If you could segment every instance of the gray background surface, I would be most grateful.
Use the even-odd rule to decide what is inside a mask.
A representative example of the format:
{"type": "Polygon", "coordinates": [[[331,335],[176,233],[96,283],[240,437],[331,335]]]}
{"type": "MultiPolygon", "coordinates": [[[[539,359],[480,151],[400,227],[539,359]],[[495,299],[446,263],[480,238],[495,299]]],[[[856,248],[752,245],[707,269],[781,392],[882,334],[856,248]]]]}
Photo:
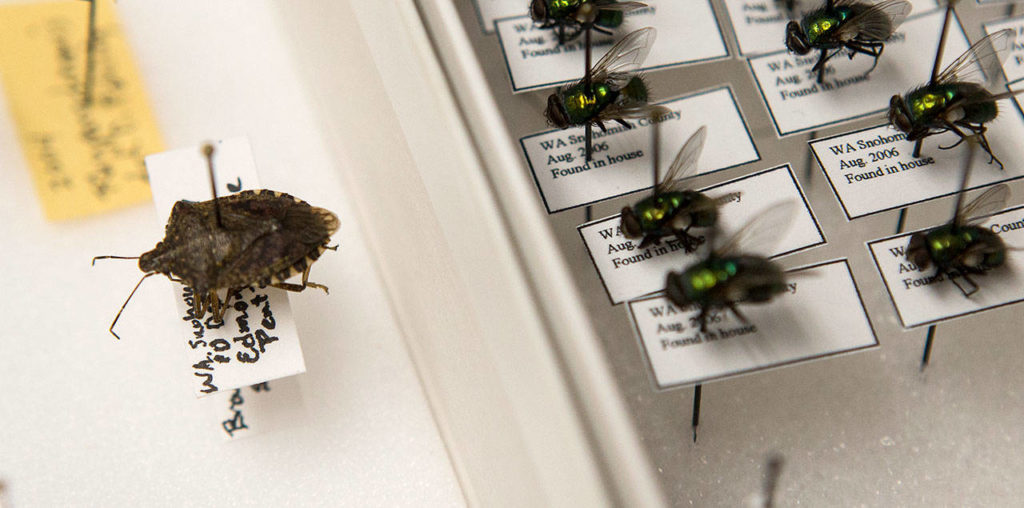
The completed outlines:
{"type": "MultiPolygon", "coordinates": [[[[763,160],[696,179],[697,187],[721,182],[784,163],[792,164],[829,244],[781,259],[783,265],[793,267],[846,256],[881,344],[877,349],[716,382],[705,386],[698,443],[691,442],[690,420],[693,391],[689,388],[655,392],[624,305],[611,306],[575,228],[585,220],[583,208],[552,214],[549,219],[591,314],[667,498],[678,506],[736,506],[752,500],[760,488],[768,455],[779,452],[786,458],[776,502],[783,506],[1006,506],[1024,499],[1024,460],[1022,452],[1024,405],[1020,306],[1009,306],[938,325],[931,366],[922,374],[918,369],[926,328],[903,331],[863,242],[893,234],[898,212],[882,213],[849,222],[807,148],[807,133],[778,139],[745,61],[736,58],[725,61],[659,71],[647,75],[657,98],[670,98],[729,82],[763,160]]],[[[454,0],[513,138],[548,130],[542,115],[549,89],[513,96],[496,36],[482,34],[471,0],[454,0]]],[[[982,6],[963,1],[958,14],[972,42],[984,36],[980,23],[1007,17],[1007,5],[982,6]]],[[[907,217],[906,231],[947,220],[953,199],[945,198],[913,206],[907,217]]],[[[637,199],[638,193],[594,205],[593,218],[609,216],[637,199]]],[[[875,120],[853,122],[818,131],[817,138],[879,124],[875,120]]],[[[732,55],[738,54],[723,4],[713,2],[732,55]]],[[[1011,205],[1021,204],[1024,187],[1012,182],[1011,205]]],[[[1019,109],[1005,101],[1002,115],[1020,115],[1019,109]]],[[[933,59],[932,49],[925,49],[921,58],[933,59]]]]}

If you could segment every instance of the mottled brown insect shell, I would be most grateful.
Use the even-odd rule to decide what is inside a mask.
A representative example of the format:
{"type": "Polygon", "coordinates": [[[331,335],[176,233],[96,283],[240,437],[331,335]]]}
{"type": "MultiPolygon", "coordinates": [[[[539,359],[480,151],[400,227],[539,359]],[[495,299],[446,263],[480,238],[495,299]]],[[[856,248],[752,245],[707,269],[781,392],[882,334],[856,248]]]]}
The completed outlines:
{"type": "Polygon", "coordinates": [[[233,289],[274,284],[307,270],[326,248],[330,237],[339,227],[338,217],[328,210],[316,207],[290,195],[268,190],[250,190],[202,202],[178,201],[174,206],[167,224],[164,238],[154,249],[140,256],[139,265],[141,271],[162,273],[187,285],[200,295],[220,289],[233,289]],[[215,200],[220,209],[221,225],[217,221],[215,200]]]}

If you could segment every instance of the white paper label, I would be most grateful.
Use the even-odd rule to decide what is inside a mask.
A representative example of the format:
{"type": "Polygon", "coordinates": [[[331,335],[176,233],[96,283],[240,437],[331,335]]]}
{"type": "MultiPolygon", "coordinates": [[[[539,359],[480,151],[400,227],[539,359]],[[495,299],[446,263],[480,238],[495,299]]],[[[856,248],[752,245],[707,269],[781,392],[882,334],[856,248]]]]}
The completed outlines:
{"type": "Polygon", "coordinates": [[[211,429],[227,440],[234,440],[272,431],[303,426],[308,423],[309,414],[303,399],[298,378],[293,377],[229,390],[223,390],[200,400],[209,419],[211,429]]]}
{"type": "Polygon", "coordinates": [[[1012,29],[1014,33],[1014,38],[1011,46],[1008,51],[1011,52],[1002,63],[1002,67],[1007,81],[1013,82],[1024,78],[1024,16],[987,23],[983,25],[984,30],[987,36],[1005,29],[1012,29]]]}
{"type": "MultiPolygon", "coordinates": [[[[651,293],[664,290],[666,274],[694,262],[707,250],[703,248],[688,254],[675,238],[664,238],[661,244],[639,249],[640,239],[631,240],[622,235],[620,228],[620,214],[578,226],[579,232],[612,303],[617,304],[651,293]]],[[[776,257],[823,244],[825,240],[800,188],[788,165],[784,165],[701,190],[711,198],[721,198],[718,223],[723,238],[728,238],[769,206],[780,201],[792,200],[801,204],[800,210],[785,236],[779,240],[772,251],[759,253],[776,257]]],[[[706,232],[696,228],[690,233],[699,236],[706,232]]]]}
{"type": "Polygon", "coordinates": [[[529,13],[530,0],[474,0],[473,2],[477,12],[478,19],[481,25],[483,32],[488,34],[493,33],[495,19],[525,15],[529,13]]]}
{"type": "MultiPolygon", "coordinates": [[[[270,380],[305,372],[305,366],[286,291],[274,289],[243,289],[225,314],[223,323],[217,323],[208,311],[202,320],[193,318],[191,289],[176,283],[174,289],[181,323],[176,332],[186,347],[195,392],[197,396],[258,384],[270,380]]],[[[169,217],[173,205],[179,200],[204,201],[212,198],[206,160],[198,147],[165,152],[149,156],[145,159],[158,217],[169,217]]],[[[213,156],[219,197],[246,189],[259,188],[257,173],[247,138],[236,138],[218,142],[213,156]]]]}
{"type": "MultiPolygon", "coordinates": [[[[625,22],[610,35],[592,32],[592,61],[596,63],[623,35],[645,27],[653,27],[658,30],[657,37],[644,65],[643,70],[651,70],[728,58],[728,51],[713,11],[708,0],[646,0],[647,7],[625,13],[625,22]]],[[[495,25],[509,74],[513,91],[517,93],[577,81],[582,78],[585,71],[585,56],[583,35],[561,46],[554,30],[537,28],[529,16],[497,20],[495,25]]]]}
{"type": "MultiPolygon", "coordinates": [[[[593,134],[593,160],[587,164],[584,155],[585,140],[583,128],[549,131],[524,137],[520,142],[548,213],[553,213],[653,187],[652,159],[653,127],[648,120],[636,120],[630,130],[613,123],[605,133],[595,128],[593,134]]],[[[756,161],[760,158],[729,87],[720,87],[660,103],[672,111],[670,115],[661,118],[657,130],[660,136],[659,155],[659,175],[663,175],[686,140],[704,123],[707,127],[707,139],[698,163],[697,174],[704,174],[756,161]]]]}
{"type": "MultiPolygon", "coordinates": [[[[926,82],[931,74],[933,60],[944,17],[943,9],[907,20],[885,46],[885,50],[874,71],[865,76],[874,61],[871,56],[860,54],[850,60],[843,53],[831,59],[827,65],[824,84],[818,84],[812,68],[819,57],[816,51],[803,56],[781,52],[750,58],[748,62],[778,133],[782,136],[815,129],[877,114],[881,120],[892,96],[897,93],[902,94],[926,82]]],[[[951,62],[969,47],[961,25],[957,22],[950,28],[943,60],[944,64],[951,62]]]]}
{"type": "MultiPolygon", "coordinates": [[[[1005,264],[982,275],[970,275],[970,279],[977,283],[979,289],[967,298],[948,276],[935,274],[935,267],[922,271],[906,259],[905,249],[913,232],[872,241],[867,244],[901,322],[904,328],[912,328],[958,317],[1024,300],[1024,251],[1011,249],[1024,246],[1024,207],[1016,207],[989,217],[979,225],[999,235],[1009,248],[1005,264]]],[[[972,285],[966,281],[958,281],[965,289],[970,290],[972,285]]]]}
{"type": "MultiPolygon", "coordinates": [[[[762,54],[786,49],[785,42],[786,26],[790,20],[789,15],[782,6],[782,2],[778,0],[724,0],[734,30],[741,55],[762,54]]],[[[924,13],[937,7],[935,0],[912,0],[913,13],[924,13]]],[[[805,5],[798,2],[796,18],[799,22],[802,11],[809,11],[820,6],[822,2],[817,5],[805,5]]]]}
{"type": "Polygon", "coordinates": [[[699,332],[698,311],[697,307],[678,309],[665,296],[657,295],[630,302],[628,308],[657,389],[665,389],[695,384],[876,347],[878,343],[846,261],[845,259],[788,271],[788,291],[763,304],[739,304],[740,310],[750,321],[743,324],[728,310],[711,313],[708,320],[707,333],[699,332]]]}
{"type": "MultiPolygon", "coordinates": [[[[953,145],[960,137],[951,132],[925,138],[920,158],[912,157],[915,142],[906,142],[904,134],[886,124],[831,137],[813,140],[809,144],[849,220],[953,194],[959,191],[964,168],[966,144],[945,151],[937,147],[953,145]]],[[[968,189],[1021,178],[1024,174],[1024,153],[1017,149],[1024,136],[1024,122],[1014,107],[1005,109],[986,134],[993,151],[1006,166],[1002,171],[996,163],[989,164],[989,156],[979,149],[973,161],[968,189]]]]}

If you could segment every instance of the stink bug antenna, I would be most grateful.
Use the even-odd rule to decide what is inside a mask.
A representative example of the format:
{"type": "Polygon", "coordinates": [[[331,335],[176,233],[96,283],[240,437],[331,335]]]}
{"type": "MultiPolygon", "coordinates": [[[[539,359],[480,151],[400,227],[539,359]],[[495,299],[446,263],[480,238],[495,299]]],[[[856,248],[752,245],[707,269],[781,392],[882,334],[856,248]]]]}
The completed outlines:
{"type": "Polygon", "coordinates": [[[207,143],[203,145],[202,150],[207,162],[209,176],[213,199],[214,208],[218,227],[223,228],[219,203],[217,200],[217,194],[214,174],[214,170],[212,157],[215,150],[213,144],[207,143]]]}
{"type": "Polygon", "coordinates": [[[117,339],[120,340],[120,338],[114,331],[114,327],[119,318],[123,312],[123,311],[143,281],[147,278],[159,272],[149,272],[144,275],[135,286],[126,300],[119,310],[109,329],[110,333],[117,339]]]}
{"type": "Polygon", "coordinates": [[[106,259],[139,259],[139,256],[121,256],[107,255],[105,256],[98,256],[93,258],[91,264],[93,266],[95,266],[95,260],[106,259]]]}

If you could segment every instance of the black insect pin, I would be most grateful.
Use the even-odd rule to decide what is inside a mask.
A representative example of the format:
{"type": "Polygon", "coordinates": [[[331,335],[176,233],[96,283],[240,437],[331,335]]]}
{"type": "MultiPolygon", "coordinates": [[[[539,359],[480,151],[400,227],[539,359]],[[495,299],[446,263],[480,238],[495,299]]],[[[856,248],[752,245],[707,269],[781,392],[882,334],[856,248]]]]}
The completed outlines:
{"type": "Polygon", "coordinates": [[[796,204],[790,200],[771,205],[741,229],[724,244],[714,249],[703,259],[691,265],[681,272],[669,272],[666,281],[666,295],[680,309],[694,304],[700,308],[699,320],[702,332],[706,332],[708,319],[713,311],[726,308],[732,311],[741,322],[748,323],[747,319],[735,306],[739,303],[764,303],[786,290],[786,275],[780,267],[764,256],[752,253],[769,251],[787,232],[795,214],[796,204]]]}
{"type": "Polygon", "coordinates": [[[817,72],[817,83],[823,83],[826,62],[844,50],[849,51],[850,60],[859,52],[874,57],[873,65],[865,74],[869,73],[876,67],[886,42],[911,11],[912,5],[906,0],[884,0],[877,3],[855,0],[826,0],[825,5],[804,15],[800,21],[789,21],[786,31],[786,45],[789,50],[800,55],[805,55],[814,50],[820,50],[820,57],[811,72],[817,72]]]}
{"type": "Polygon", "coordinates": [[[301,291],[308,287],[320,288],[327,291],[325,286],[307,281],[310,267],[328,247],[329,238],[340,227],[337,216],[326,209],[315,207],[288,194],[262,189],[245,191],[217,198],[212,161],[213,147],[205,144],[203,151],[207,161],[214,198],[200,202],[181,200],[175,203],[166,227],[164,239],[152,250],[136,257],[100,256],[92,259],[137,259],[144,274],[120,309],[110,327],[110,332],[119,339],[113,328],[128,303],[144,279],[159,273],[192,289],[194,294],[193,315],[201,319],[209,309],[217,320],[222,320],[231,300],[239,290],[252,286],[270,286],[292,291],[301,291]],[[287,279],[298,274],[302,275],[301,284],[287,283],[287,279]],[[218,290],[227,290],[225,301],[221,301],[218,290]]]}
{"type": "Polygon", "coordinates": [[[920,157],[923,138],[948,131],[956,133],[960,139],[952,145],[939,147],[944,150],[956,146],[968,136],[977,135],[981,146],[990,156],[989,162],[997,162],[1002,169],[1003,165],[994,155],[985,135],[987,128],[985,124],[995,119],[998,113],[997,101],[1010,97],[1020,92],[997,92],[1003,81],[1000,66],[1014,37],[1013,31],[1009,29],[994,33],[977,42],[942,71],[938,71],[953,10],[952,3],[947,7],[946,19],[929,83],[908,92],[904,96],[892,95],[888,115],[890,124],[907,135],[906,140],[916,142],[913,157],[920,157]]]}
{"type": "Polygon", "coordinates": [[[654,28],[648,27],[630,33],[617,43],[592,68],[589,81],[585,79],[564,86],[549,96],[545,115],[551,125],[563,129],[573,126],[582,126],[594,124],[606,131],[604,122],[615,121],[627,128],[632,127],[625,119],[656,118],[670,112],[667,108],[649,104],[649,90],[643,78],[635,73],[647,56],[657,33],[654,28]]]}
{"type": "Polygon", "coordinates": [[[923,271],[935,265],[935,276],[941,275],[951,280],[967,298],[979,288],[970,276],[982,274],[1005,263],[1007,248],[1000,236],[986,228],[975,225],[978,221],[1004,208],[1010,194],[1009,187],[1005,184],[995,185],[965,205],[963,204],[966,185],[976,143],[972,138],[966,160],[961,189],[957,196],[952,219],[949,223],[924,231],[913,234],[906,249],[906,258],[923,271]],[[968,289],[961,285],[961,278],[970,285],[968,289]]]}
{"type": "Polygon", "coordinates": [[[557,30],[560,45],[573,40],[586,30],[591,28],[599,32],[611,35],[611,30],[620,26],[625,18],[623,13],[645,7],[644,3],[632,1],[620,2],[616,0],[532,0],[530,4],[530,15],[539,28],[553,28],[557,30]]]}
{"type": "Polygon", "coordinates": [[[683,188],[682,179],[691,175],[697,167],[697,162],[706,139],[706,126],[701,126],[687,141],[680,150],[661,181],[655,186],[651,195],[639,201],[631,207],[627,206],[621,210],[621,225],[623,233],[627,238],[633,239],[642,238],[639,248],[644,248],[653,243],[659,243],[663,237],[674,236],[681,242],[686,252],[693,252],[699,246],[699,239],[688,233],[692,227],[713,227],[718,217],[716,202],[698,191],[683,188]]]}

